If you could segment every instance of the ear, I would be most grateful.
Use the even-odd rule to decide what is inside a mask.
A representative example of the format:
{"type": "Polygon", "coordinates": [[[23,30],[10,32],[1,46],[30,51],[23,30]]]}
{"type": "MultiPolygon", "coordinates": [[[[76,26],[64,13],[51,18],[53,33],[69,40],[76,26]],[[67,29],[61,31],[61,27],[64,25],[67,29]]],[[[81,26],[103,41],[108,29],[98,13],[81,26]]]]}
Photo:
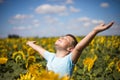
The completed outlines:
{"type": "Polygon", "coordinates": [[[67,49],[69,52],[73,51],[74,48],[72,47],[68,47],[67,49]]]}

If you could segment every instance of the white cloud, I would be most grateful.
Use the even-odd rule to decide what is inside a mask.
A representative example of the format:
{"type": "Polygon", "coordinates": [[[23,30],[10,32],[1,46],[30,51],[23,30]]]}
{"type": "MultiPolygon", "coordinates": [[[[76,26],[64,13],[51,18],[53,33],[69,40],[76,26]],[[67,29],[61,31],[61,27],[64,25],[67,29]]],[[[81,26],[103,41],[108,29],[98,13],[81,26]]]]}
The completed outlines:
{"type": "Polygon", "coordinates": [[[71,13],[72,12],[80,12],[80,10],[75,8],[72,6],[70,8],[71,13]]]}
{"type": "Polygon", "coordinates": [[[38,23],[41,22],[37,19],[34,19],[33,22],[34,23],[38,23]]]}
{"type": "Polygon", "coordinates": [[[14,29],[12,30],[29,30],[33,28],[30,26],[17,26],[12,28],[14,29]]]}
{"type": "Polygon", "coordinates": [[[58,23],[58,19],[50,16],[46,16],[44,17],[45,21],[46,22],[52,24],[58,23]]]}
{"type": "Polygon", "coordinates": [[[32,23],[34,27],[39,27],[40,25],[40,21],[38,19],[34,19],[32,23]]]}
{"type": "Polygon", "coordinates": [[[90,21],[94,24],[100,24],[105,22],[102,20],[92,20],[90,21]]]}
{"type": "Polygon", "coordinates": [[[86,22],[84,23],[83,24],[84,27],[88,27],[92,24],[90,22],[86,22]]]}
{"type": "Polygon", "coordinates": [[[41,26],[40,25],[39,23],[36,23],[32,26],[37,27],[41,26]]]}
{"type": "Polygon", "coordinates": [[[43,5],[41,5],[36,8],[35,11],[40,14],[57,14],[64,13],[66,10],[67,9],[66,6],[55,5],[45,4],[43,5]]]}
{"type": "Polygon", "coordinates": [[[34,17],[34,15],[30,15],[22,14],[15,14],[17,15],[10,17],[12,18],[7,21],[11,24],[19,25],[18,24],[20,25],[21,24],[27,24],[31,23],[31,21],[34,17]]]}
{"type": "Polygon", "coordinates": [[[12,18],[19,20],[24,19],[31,18],[35,17],[33,15],[29,15],[21,14],[17,14],[12,18]]]}
{"type": "Polygon", "coordinates": [[[25,30],[27,28],[23,26],[18,26],[20,27],[13,27],[14,30],[25,30]]]}
{"type": "Polygon", "coordinates": [[[15,19],[11,19],[7,21],[11,24],[25,24],[26,22],[26,20],[19,20],[15,19]]]}
{"type": "Polygon", "coordinates": [[[73,0],[66,0],[66,4],[73,4],[73,0]]]}
{"type": "Polygon", "coordinates": [[[105,3],[101,3],[100,6],[104,8],[105,8],[109,7],[109,3],[103,2],[105,3]]]}
{"type": "Polygon", "coordinates": [[[75,24],[79,24],[77,25],[81,24],[85,27],[87,27],[93,25],[97,25],[105,22],[102,20],[92,19],[88,17],[81,17],[79,18],[73,19],[72,22],[69,23],[75,22],[73,23],[75,24]]]}
{"type": "Polygon", "coordinates": [[[70,14],[67,12],[62,12],[64,13],[60,13],[59,16],[68,16],[70,14]]]}
{"type": "MultiPolygon", "coordinates": [[[[27,30],[35,29],[40,26],[40,24],[39,20],[35,19],[33,20],[31,20],[27,22],[25,19],[25,22],[22,24],[21,22],[16,20],[16,21],[18,21],[13,24],[15,27],[13,27],[13,31],[14,30],[20,31],[27,30]]],[[[14,19],[14,21],[15,21],[15,20],[14,19]]],[[[23,19],[23,21],[24,21],[24,20],[23,19]]]]}
{"type": "Polygon", "coordinates": [[[87,17],[80,17],[82,18],[78,18],[77,21],[82,22],[89,22],[91,20],[87,17]]]}

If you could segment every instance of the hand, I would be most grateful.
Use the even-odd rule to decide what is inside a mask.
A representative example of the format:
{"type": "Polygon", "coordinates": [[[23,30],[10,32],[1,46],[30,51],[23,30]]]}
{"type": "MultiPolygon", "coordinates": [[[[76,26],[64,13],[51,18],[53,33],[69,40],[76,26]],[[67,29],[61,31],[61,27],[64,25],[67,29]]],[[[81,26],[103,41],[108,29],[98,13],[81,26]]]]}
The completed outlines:
{"type": "Polygon", "coordinates": [[[94,31],[97,33],[105,30],[111,27],[114,23],[115,22],[110,22],[109,24],[105,25],[106,24],[101,24],[94,28],[94,31]]]}
{"type": "Polygon", "coordinates": [[[36,41],[28,41],[26,44],[30,46],[32,44],[36,43],[36,41]]]}

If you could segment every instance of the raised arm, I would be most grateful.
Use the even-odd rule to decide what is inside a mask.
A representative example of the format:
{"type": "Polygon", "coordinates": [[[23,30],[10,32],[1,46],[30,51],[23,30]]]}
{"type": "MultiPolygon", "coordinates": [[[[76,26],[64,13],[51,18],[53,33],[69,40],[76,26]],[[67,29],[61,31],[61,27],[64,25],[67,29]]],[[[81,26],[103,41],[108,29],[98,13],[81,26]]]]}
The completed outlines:
{"type": "Polygon", "coordinates": [[[26,44],[33,48],[35,50],[43,57],[44,57],[44,53],[46,50],[40,46],[39,46],[35,44],[34,45],[35,41],[28,41],[26,44]]]}
{"type": "Polygon", "coordinates": [[[76,63],[81,54],[83,50],[92,40],[95,36],[96,34],[109,28],[113,25],[113,22],[110,23],[106,25],[104,24],[102,24],[96,27],[84,38],[78,43],[72,52],[72,59],[73,63],[76,63]]]}

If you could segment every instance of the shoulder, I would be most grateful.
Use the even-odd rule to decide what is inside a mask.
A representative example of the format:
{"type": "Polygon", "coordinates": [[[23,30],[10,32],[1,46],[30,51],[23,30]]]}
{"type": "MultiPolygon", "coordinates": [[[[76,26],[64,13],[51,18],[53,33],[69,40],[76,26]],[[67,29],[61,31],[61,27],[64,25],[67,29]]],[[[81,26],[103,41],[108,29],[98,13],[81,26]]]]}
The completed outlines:
{"type": "Polygon", "coordinates": [[[48,60],[56,55],[54,54],[56,53],[48,52],[50,51],[45,51],[43,56],[44,56],[45,59],[48,60]]]}
{"type": "Polygon", "coordinates": [[[72,53],[73,52],[69,53],[66,57],[67,60],[72,64],[73,64],[72,59],[72,53]]]}

